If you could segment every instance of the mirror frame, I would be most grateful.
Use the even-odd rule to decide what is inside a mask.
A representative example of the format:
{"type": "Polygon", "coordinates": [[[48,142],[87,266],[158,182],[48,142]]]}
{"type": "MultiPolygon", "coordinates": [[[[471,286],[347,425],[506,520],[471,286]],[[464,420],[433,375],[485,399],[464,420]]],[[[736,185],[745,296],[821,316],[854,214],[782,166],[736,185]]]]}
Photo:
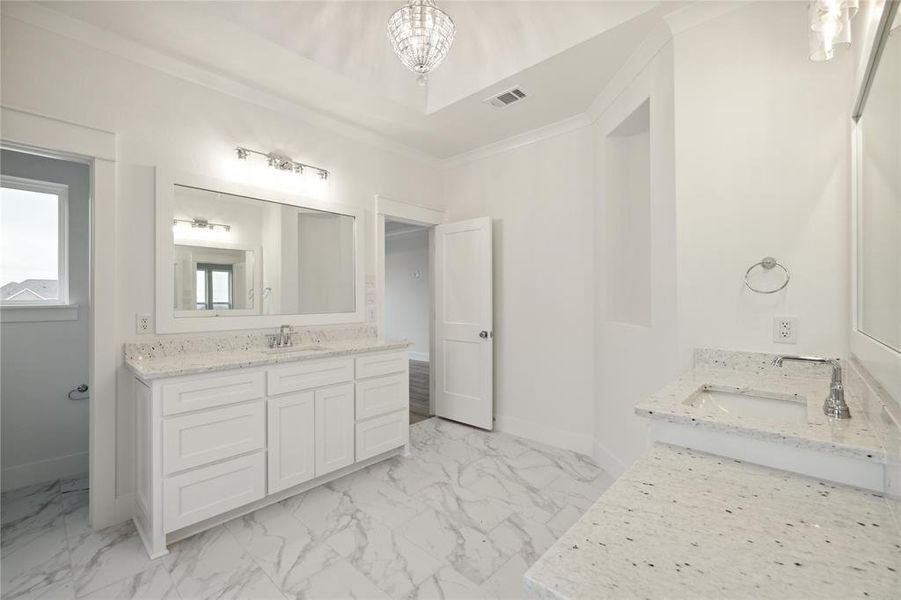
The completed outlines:
{"type": "Polygon", "coordinates": [[[865,107],[867,95],[878,68],[880,58],[899,4],[897,0],[890,0],[883,5],[878,24],[874,30],[867,32],[865,57],[866,67],[859,83],[859,91],[852,110],[851,133],[851,231],[850,264],[851,304],[849,345],[851,352],[879,382],[897,402],[901,404],[901,352],[862,331],[859,322],[860,286],[860,220],[862,196],[862,124],[866,116],[865,107]]]}
{"type": "MultiPolygon", "coordinates": [[[[365,306],[365,210],[304,196],[186,173],[156,167],[155,237],[155,330],[156,334],[175,333],[192,333],[216,331],[276,328],[284,324],[298,326],[363,323],[365,306]],[[339,313],[261,315],[207,313],[202,316],[180,316],[187,311],[176,311],[172,303],[174,292],[174,276],[172,269],[174,258],[174,238],[172,230],[175,184],[233,195],[354,217],[354,292],[354,311],[339,313]]],[[[261,270],[253,279],[262,278],[261,270]]]]}

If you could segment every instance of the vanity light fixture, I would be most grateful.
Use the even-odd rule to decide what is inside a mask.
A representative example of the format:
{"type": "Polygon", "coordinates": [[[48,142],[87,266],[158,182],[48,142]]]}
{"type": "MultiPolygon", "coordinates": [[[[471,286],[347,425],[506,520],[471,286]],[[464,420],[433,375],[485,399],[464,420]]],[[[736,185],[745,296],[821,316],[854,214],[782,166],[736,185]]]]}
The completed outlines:
{"type": "Polygon", "coordinates": [[[217,229],[225,232],[229,232],[232,226],[218,223],[212,223],[203,218],[185,219],[174,218],[173,223],[174,227],[181,223],[187,224],[194,229],[205,229],[213,231],[217,230],[217,229]]]}
{"type": "Polygon", "coordinates": [[[859,0],[810,0],[808,7],[808,31],[809,57],[811,61],[820,62],[831,60],[835,54],[836,46],[851,46],[851,19],[857,14],[859,7],[859,0]]]}
{"type": "Polygon", "coordinates": [[[236,154],[239,160],[248,160],[251,154],[259,155],[266,158],[268,166],[280,171],[290,171],[302,175],[305,169],[310,169],[316,171],[320,178],[324,180],[328,178],[329,172],[325,169],[302,163],[295,161],[289,157],[272,152],[266,153],[243,147],[236,147],[236,154]]]}

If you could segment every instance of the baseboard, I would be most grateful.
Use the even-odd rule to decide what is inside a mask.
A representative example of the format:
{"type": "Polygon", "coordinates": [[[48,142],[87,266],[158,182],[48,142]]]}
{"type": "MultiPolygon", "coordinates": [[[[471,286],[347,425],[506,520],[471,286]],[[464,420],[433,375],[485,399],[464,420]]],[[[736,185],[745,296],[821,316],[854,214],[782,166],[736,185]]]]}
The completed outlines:
{"type": "Polygon", "coordinates": [[[547,427],[528,421],[512,417],[497,415],[495,421],[495,429],[502,432],[507,433],[556,447],[577,452],[591,457],[593,447],[591,436],[578,434],[554,428],[547,427]]]}
{"type": "Polygon", "coordinates": [[[620,477],[626,470],[626,465],[606,448],[596,440],[594,440],[591,455],[597,464],[613,477],[616,478],[620,477]]]}
{"type": "Polygon", "coordinates": [[[424,352],[408,350],[408,355],[409,359],[417,361],[425,362],[429,362],[429,352],[424,352]]]}
{"type": "Polygon", "coordinates": [[[89,463],[87,450],[86,452],[77,453],[5,468],[0,473],[0,490],[7,491],[30,485],[67,477],[74,477],[88,473],[89,463]]]}

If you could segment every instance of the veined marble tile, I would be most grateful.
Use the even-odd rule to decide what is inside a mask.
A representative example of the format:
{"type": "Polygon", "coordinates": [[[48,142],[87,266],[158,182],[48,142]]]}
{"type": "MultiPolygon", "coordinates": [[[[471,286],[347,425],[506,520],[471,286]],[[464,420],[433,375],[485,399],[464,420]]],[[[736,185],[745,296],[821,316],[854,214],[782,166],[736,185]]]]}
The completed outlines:
{"type": "Polygon", "coordinates": [[[394,487],[377,478],[363,470],[331,482],[326,487],[344,496],[355,507],[378,520],[392,529],[410,520],[424,509],[421,502],[413,499],[394,487]]]}
{"type": "Polygon", "coordinates": [[[524,575],[530,565],[523,556],[517,554],[500,567],[481,587],[494,597],[500,599],[516,599],[523,598],[525,593],[524,580],[524,575]]]}
{"type": "Polygon", "coordinates": [[[443,476],[434,469],[426,468],[423,462],[411,457],[396,456],[392,458],[376,463],[367,468],[367,472],[374,477],[386,483],[410,496],[414,496],[419,491],[431,484],[444,480],[443,476]]]}
{"type": "Polygon", "coordinates": [[[331,537],[328,542],[336,551],[388,595],[393,598],[400,598],[410,592],[442,566],[442,562],[431,556],[425,551],[379,522],[361,512],[348,527],[331,537]]]}
{"type": "Polygon", "coordinates": [[[488,534],[463,523],[457,522],[445,514],[432,510],[427,510],[400,528],[397,532],[434,556],[447,562],[462,574],[478,585],[482,583],[511,557],[488,534]]]}
{"type": "Polygon", "coordinates": [[[347,494],[336,490],[327,485],[323,485],[287,499],[279,503],[284,507],[296,518],[308,528],[313,538],[319,540],[323,540],[347,526],[353,516],[359,509],[347,494]]]}
{"type": "Polygon", "coordinates": [[[513,515],[496,527],[489,534],[495,544],[499,547],[508,555],[518,555],[522,557],[527,565],[531,565],[556,541],[557,537],[546,524],[531,521],[519,515],[513,515]]]}
{"type": "Polygon", "coordinates": [[[380,590],[376,585],[357,570],[346,560],[342,560],[317,573],[307,581],[305,586],[297,591],[289,590],[289,597],[299,600],[357,598],[363,598],[369,600],[387,600],[391,597],[380,590]]]}
{"type": "Polygon", "coordinates": [[[60,590],[63,595],[67,585],[71,586],[71,574],[69,553],[66,543],[65,527],[60,523],[52,527],[41,529],[39,533],[26,540],[21,538],[16,544],[15,551],[4,557],[0,566],[0,588],[3,600],[22,599],[44,596],[52,590],[60,590]]]}
{"type": "Polygon", "coordinates": [[[4,560],[19,547],[43,535],[49,530],[62,525],[62,510],[58,481],[29,486],[4,493],[0,505],[0,515],[2,515],[2,526],[0,526],[0,546],[4,560]]]}
{"type": "Polygon", "coordinates": [[[406,600],[493,600],[493,596],[451,567],[447,565],[421,583],[418,588],[406,596],[406,600]]]}
{"type": "Polygon", "coordinates": [[[147,570],[80,597],[79,600],[180,600],[181,597],[163,561],[159,561],[147,570]]]}
{"type": "Polygon", "coordinates": [[[144,571],[152,565],[131,520],[100,531],[92,530],[88,521],[87,506],[65,516],[65,520],[69,549],[71,556],[73,577],[77,595],[83,595],[95,591],[144,571]]]}
{"type": "Polygon", "coordinates": [[[180,596],[186,599],[240,599],[244,598],[283,599],[284,596],[265,572],[241,547],[225,526],[219,526],[171,545],[169,555],[163,558],[180,596]]]}
{"type": "Polygon", "coordinates": [[[487,495],[445,482],[440,482],[432,485],[420,491],[417,498],[433,509],[446,515],[456,523],[462,524],[480,531],[487,532],[494,528],[513,513],[514,508],[509,504],[487,495]]]}

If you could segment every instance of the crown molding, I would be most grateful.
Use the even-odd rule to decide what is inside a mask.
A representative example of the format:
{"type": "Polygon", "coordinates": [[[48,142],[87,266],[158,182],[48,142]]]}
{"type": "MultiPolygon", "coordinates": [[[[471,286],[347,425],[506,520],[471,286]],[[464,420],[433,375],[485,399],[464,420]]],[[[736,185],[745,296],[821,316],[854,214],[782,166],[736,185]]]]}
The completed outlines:
{"type": "Polygon", "coordinates": [[[730,0],[711,2],[707,1],[695,2],[685,7],[663,16],[673,36],[692,28],[725,15],[735,10],[749,5],[752,0],[730,0]]]}
{"type": "Polygon", "coordinates": [[[0,13],[4,19],[10,18],[67,38],[124,59],[279,113],[307,124],[432,166],[440,166],[442,161],[430,154],[380,135],[365,128],[325,114],[303,105],[254,88],[236,80],[197,66],[189,62],[153,49],[143,44],[32,2],[3,2],[0,13]]]}
{"type": "Polygon", "coordinates": [[[570,132],[590,125],[591,121],[585,113],[580,113],[569,118],[544,126],[512,136],[508,138],[447,158],[443,162],[443,168],[453,168],[497,154],[505,152],[543,140],[570,132]]]}

